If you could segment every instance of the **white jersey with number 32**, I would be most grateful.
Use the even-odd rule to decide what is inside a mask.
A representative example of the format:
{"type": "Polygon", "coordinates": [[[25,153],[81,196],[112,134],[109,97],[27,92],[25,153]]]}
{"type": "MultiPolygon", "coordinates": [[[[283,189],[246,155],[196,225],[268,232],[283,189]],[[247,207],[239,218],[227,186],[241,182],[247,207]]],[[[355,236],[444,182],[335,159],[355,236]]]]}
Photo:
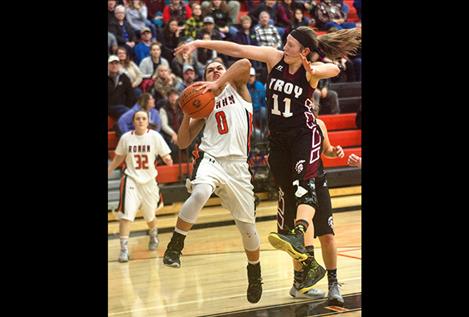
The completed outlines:
{"type": "Polygon", "coordinates": [[[205,152],[216,158],[231,156],[247,159],[250,149],[250,139],[252,132],[252,118],[253,110],[252,103],[245,101],[231,85],[227,84],[225,88],[219,95],[215,97],[215,105],[214,109],[206,121],[202,139],[199,148],[205,152]]]}
{"type": "Polygon", "coordinates": [[[126,157],[125,164],[126,162],[125,174],[129,176],[138,183],[144,184],[157,176],[157,171],[155,167],[155,161],[158,155],[162,157],[170,153],[171,151],[169,147],[161,135],[156,131],[148,129],[143,135],[136,135],[134,130],[128,132],[122,135],[116,148],[115,153],[118,155],[125,155],[126,157]]]}

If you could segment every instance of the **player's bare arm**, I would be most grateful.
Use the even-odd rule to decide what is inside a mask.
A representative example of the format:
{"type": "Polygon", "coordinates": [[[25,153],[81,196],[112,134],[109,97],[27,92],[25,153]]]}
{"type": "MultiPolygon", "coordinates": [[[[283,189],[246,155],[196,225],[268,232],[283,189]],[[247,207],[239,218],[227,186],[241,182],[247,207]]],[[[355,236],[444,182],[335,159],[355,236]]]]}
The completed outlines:
{"type": "Polygon", "coordinates": [[[344,152],[341,146],[335,146],[331,145],[329,140],[328,135],[327,129],[323,121],[317,118],[317,122],[320,127],[322,131],[324,136],[323,145],[323,154],[328,157],[334,158],[337,157],[341,158],[344,157],[344,152]]]}
{"type": "Polygon", "coordinates": [[[205,119],[201,118],[202,119],[191,119],[188,115],[184,114],[184,116],[178,131],[178,139],[177,143],[180,148],[183,149],[187,148],[192,142],[198,134],[202,129],[205,123],[205,119]]]}
{"type": "Polygon", "coordinates": [[[126,156],[124,155],[116,155],[110,164],[108,168],[108,175],[111,175],[114,169],[117,167],[125,160],[126,156]]]}
{"type": "Polygon", "coordinates": [[[313,63],[309,62],[304,54],[300,54],[302,61],[303,67],[305,68],[306,72],[307,79],[311,87],[316,88],[318,83],[320,79],[329,78],[337,76],[341,72],[337,65],[330,63],[315,62],[313,63]]]}
{"type": "Polygon", "coordinates": [[[162,159],[165,164],[169,166],[172,166],[173,165],[173,161],[172,158],[170,154],[168,154],[164,156],[163,155],[162,159]]]}
{"type": "Polygon", "coordinates": [[[283,52],[273,47],[265,47],[246,45],[242,45],[226,41],[218,41],[197,40],[187,43],[175,49],[175,54],[187,53],[191,53],[198,48],[206,48],[229,56],[241,58],[245,58],[262,62],[267,64],[268,70],[269,70],[281,60],[283,56],[283,52]]]}

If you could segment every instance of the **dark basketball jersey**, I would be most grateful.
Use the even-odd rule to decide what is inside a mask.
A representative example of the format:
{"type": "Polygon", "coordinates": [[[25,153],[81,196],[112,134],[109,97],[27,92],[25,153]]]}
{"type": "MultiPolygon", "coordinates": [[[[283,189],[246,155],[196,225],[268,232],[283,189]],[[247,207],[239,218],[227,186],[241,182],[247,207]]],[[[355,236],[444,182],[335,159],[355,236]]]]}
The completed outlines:
{"type": "Polygon", "coordinates": [[[269,128],[271,132],[290,130],[296,128],[305,127],[309,119],[304,112],[311,112],[312,100],[311,100],[314,89],[311,87],[306,78],[306,71],[302,65],[293,75],[288,72],[289,65],[285,63],[283,57],[282,60],[273,67],[267,78],[267,100],[269,119],[269,128]]]}

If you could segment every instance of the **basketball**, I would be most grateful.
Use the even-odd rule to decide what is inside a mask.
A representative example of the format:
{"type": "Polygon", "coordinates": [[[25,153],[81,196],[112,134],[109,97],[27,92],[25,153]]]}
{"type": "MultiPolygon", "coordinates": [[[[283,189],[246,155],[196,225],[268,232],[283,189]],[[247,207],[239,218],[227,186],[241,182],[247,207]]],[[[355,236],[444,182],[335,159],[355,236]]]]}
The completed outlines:
{"type": "Polygon", "coordinates": [[[198,91],[196,87],[192,84],[185,89],[182,93],[179,99],[179,104],[183,112],[192,118],[196,119],[200,118],[204,118],[208,117],[213,110],[215,103],[215,95],[210,91],[205,92],[207,93],[202,94],[202,90],[198,91]]]}

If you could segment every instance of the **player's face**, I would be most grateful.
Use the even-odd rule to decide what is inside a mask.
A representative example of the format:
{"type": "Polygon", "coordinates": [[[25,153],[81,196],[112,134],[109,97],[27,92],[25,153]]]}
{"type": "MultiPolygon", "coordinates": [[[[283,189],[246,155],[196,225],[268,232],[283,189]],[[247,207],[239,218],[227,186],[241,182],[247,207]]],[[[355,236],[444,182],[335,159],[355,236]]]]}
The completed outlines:
{"type": "Polygon", "coordinates": [[[148,125],[148,117],[146,112],[137,112],[134,118],[134,119],[133,123],[136,130],[139,131],[143,131],[147,129],[148,125]]]}
{"type": "Polygon", "coordinates": [[[221,77],[226,71],[225,67],[220,63],[216,62],[210,64],[209,65],[206,70],[206,74],[205,77],[206,81],[215,81],[221,77]]]}
{"type": "Polygon", "coordinates": [[[297,40],[293,37],[290,35],[287,36],[287,41],[284,46],[285,60],[286,64],[290,64],[298,60],[301,60],[299,55],[302,47],[298,40],[297,40]]]}

